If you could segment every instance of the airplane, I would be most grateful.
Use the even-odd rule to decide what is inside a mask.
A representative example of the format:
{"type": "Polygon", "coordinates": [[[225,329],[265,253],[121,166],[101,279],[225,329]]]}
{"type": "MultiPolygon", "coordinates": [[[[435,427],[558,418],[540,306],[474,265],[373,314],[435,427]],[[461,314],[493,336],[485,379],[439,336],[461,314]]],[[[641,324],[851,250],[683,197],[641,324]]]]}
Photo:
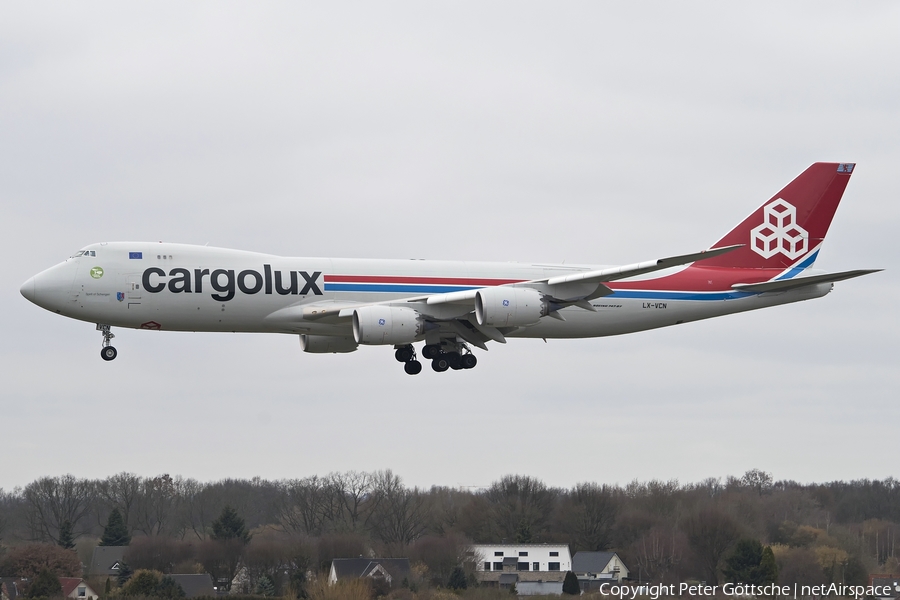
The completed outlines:
{"type": "Polygon", "coordinates": [[[509,338],[582,338],[624,334],[826,296],[836,282],[880,271],[873,269],[829,273],[812,269],[855,164],[816,162],[707,250],[622,266],[286,257],[237,250],[161,242],[103,242],[86,246],[64,261],[32,277],[20,289],[22,295],[37,306],[70,318],[95,323],[102,336],[101,357],[108,362],[116,358],[111,327],[156,330],[219,332],[266,332],[298,335],[304,353],[348,353],[362,346],[391,346],[407,374],[416,375],[423,370],[413,343],[424,342],[420,355],[438,372],[473,368],[478,361],[471,347],[487,350],[488,342],[506,343],[509,338]]]}

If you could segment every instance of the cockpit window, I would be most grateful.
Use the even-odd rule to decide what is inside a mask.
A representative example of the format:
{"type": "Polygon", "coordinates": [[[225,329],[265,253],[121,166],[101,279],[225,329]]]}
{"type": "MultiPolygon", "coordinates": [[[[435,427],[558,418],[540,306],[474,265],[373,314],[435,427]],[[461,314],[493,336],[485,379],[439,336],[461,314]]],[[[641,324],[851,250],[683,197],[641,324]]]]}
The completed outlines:
{"type": "Polygon", "coordinates": [[[75,258],[84,256],[88,256],[95,257],[96,255],[96,251],[93,251],[81,250],[72,255],[72,258],[75,258]]]}
{"type": "Polygon", "coordinates": [[[73,258],[80,257],[85,254],[85,251],[82,250],[77,252],[72,256],[73,258]]]}

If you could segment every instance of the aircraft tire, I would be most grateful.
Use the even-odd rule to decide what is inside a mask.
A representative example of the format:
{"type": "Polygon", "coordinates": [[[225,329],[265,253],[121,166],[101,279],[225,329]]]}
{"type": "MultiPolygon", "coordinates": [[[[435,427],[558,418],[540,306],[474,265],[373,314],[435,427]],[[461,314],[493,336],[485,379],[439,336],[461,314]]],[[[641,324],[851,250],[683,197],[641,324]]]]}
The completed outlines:
{"type": "Polygon", "coordinates": [[[448,361],[445,356],[440,355],[432,360],[432,369],[437,372],[443,372],[447,370],[450,366],[448,361]]]}
{"type": "Polygon", "coordinates": [[[463,369],[470,369],[475,367],[477,363],[477,358],[472,354],[466,354],[461,357],[461,364],[463,369]]]}
{"type": "Polygon", "coordinates": [[[427,359],[434,359],[438,357],[440,353],[440,345],[425,345],[422,350],[422,356],[427,359]]]}
{"type": "Polygon", "coordinates": [[[395,359],[399,362],[409,362],[413,357],[414,352],[412,346],[403,346],[405,347],[398,348],[395,352],[395,359]]]}
{"type": "Polygon", "coordinates": [[[446,354],[447,360],[451,369],[455,370],[459,370],[462,368],[461,355],[457,352],[450,352],[446,354]]]}
{"type": "Polygon", "coordinates": [[[117,356],[117,350],[111,346],[107,346],[101,349],[101,358],[105,361],[110,361],[114,360],[117,356]]]}
{"type": "Polygon", "coordinates": [[[420,362],[416,360],[411,360],[405,363],[404,368],[405,372],[410,375],[415,375],[420,373],[422,369],[422,366],[420,362]]]}

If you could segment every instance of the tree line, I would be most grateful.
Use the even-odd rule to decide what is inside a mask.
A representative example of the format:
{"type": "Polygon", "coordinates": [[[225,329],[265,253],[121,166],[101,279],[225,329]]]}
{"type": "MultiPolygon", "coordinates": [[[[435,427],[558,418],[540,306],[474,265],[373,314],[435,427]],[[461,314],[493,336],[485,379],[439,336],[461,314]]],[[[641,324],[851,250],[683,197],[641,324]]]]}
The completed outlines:
{"type": "Polygon", "coordinates": [[[530,476],[508,475],[477,491],[435,486],[427,489],[405,486],[400,477],[389,471],[347,472],[287,480],[229,479],[206,483],[167,474],[149,478],[123,472],[99,481],[71,476],[44,477],[12,491],[0,491],[0,552],[10,553],[23,544],[38,542],[77,550],[86,565],[91,551],[114,521],[116,535],[130,542],[126,557],[130,567],[165,572],[208,572],[221,579],[233,578],[241,566],[250,592],[263,580],[280,594],[286,586],[301,585],[306,573],[327,569],[332,558],[362,556],[409,557],[421,585],[445,585],[455,567],[465,562],[467,546],[472,543],[566,543],[574,553],[580,550],[616,550],[638,581],[666,583],[694,579],[717,583],[736,571],[735,555],[767,556],[765,565],[752,567],[783,583],[814,585],[827,582],[863,583],[872,572],[900,572],[895,544],[900,528],[900,482],[894,479],[808,484],[773,480],[769,474],[755,469],[741,476],[683,484],[676,481],[633,482],[623,486],[580,483],[569,488],[554,488],[530,476]],[[223,535],[223,519],[243,534],[237,537],[223,535]]]}

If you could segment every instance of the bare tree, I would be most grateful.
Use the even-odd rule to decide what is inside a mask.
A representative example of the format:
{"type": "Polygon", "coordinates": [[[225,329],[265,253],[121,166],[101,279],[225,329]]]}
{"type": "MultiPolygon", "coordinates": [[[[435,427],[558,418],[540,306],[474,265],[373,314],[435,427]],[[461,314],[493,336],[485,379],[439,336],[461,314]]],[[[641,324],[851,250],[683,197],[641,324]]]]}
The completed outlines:
{"type": "Polygon", "coordinates": [[[577,485],[564,497],[560,510],[561,529],[566,532],[575,548],[579,550],[596,551],[607,550],[612,544],[612,534],[619,507],[613,488],[606,485],[601,486],[594,483],[582,483],[577,485]]]}
{"type": "Polygon", "coordinates": [[[370,522],[373,535],[395,551],[408,545],[423,534],[426,521],[426,503],[424,495],[417,489],[409,489],[404,487],[401,479],[389,470],[375,472],[371,504],[372,509],[370,522]]]}
{"type": "Polygon", "coordinates": [[[539,480],[528,476],[508,475],[491,485],[485,492],[485,496],[490,506],[490,511],[499,530],[498,532],[501,538],[522,543],[532,542],[546,530],[553,510],[556,493],[539,480]]]}
{"type": "Polygon", "coordinates": [[[67,521],[71,524],[73,536],[77,538],[88,531],[89,527],[84,521],[91,508],[96,496],[96,487],[92,481],[77,479],[70,474],[58,477],[44,477],[27,485],[24,492],[28,513],[28,519],[33,539],[58,543],[60,527],[67,521]]]}
{"type": "Polygon", "coordinates": [[[157,535],[171,528],[181,497],[179,493],[181,482],[167,474],[163,474],[153,478],[144,479],[141,486],[140,493],[134,512],[134,528],[146,535],[157,535]]]}
{"type": "Polygon", "coordinates": [[[740,478],[740,486],[747,487],[756,490],[759,496],[768,491],[772,488],[773,479],[771,474],[758,469],[750,469],[740,478]]]}
{"type": "Polygon", "coordinates": [[[344,519],[344,527],[338,528],[343,531],[356,532],[362,531],[366,525],[366,514],[363,510],[363,505],[367,497],[371,494],[373,487],[373,475],[365,472],[350,471],[345,473],[334,473],[329,476],[334,486],[343,508],[342,515],[344,519]]]}
{"type": "Polygon", "coordinates": [[[713,584],[718,583],[718,576],[719,566],[725,554],[739,538],[741,533],[740,527],[729,515],[714,507],[707,507],[702,509],[687,522],[687,534],[689,543],[706,572],[707,582],[713,584]]]}
{"type": "MultiPolygon", "coordinates": [[[[142,479],[136,475],[124,471],[99,482],[97,486],[97,494],[103,501],[102,505],[106,510],[107,515],[113,509],[118,509],[122,516],[129,533],[133,533],[134,528],[133,508],[139,497],[142,486],[142,479]]],[[[98,523],[104,522],[105,515],[97,514],[98,523]]]]}
{"type": "Polygon", "coordinates": [[[323,517],[325,510],[326,498],[330,493],[329,487],[331,483],[329,479],[313,476],[302,479],[289,480],[281,484],[277,498],[276,513],[283,527],[291,531],[312,535],[321,535],[323,531],[323,517]]]}

